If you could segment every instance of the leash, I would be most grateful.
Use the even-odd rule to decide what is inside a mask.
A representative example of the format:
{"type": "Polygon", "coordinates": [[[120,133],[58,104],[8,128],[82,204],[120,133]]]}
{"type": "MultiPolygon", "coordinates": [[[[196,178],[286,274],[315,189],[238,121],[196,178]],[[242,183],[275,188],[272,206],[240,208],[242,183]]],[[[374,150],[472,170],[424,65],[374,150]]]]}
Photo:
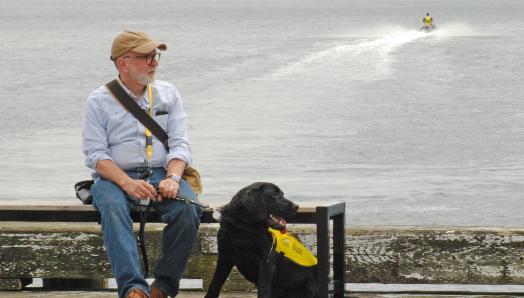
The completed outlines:
{"type": "Polygon", "coordinates": [[[191,204],[196,205],[202,208],[215,210],[215,208],[210,207],[210,205],[201,203],[190,199],[182,195],[178,194],[177,195],[176,199],[174,200],[186,202],[184,203],[189,204],[191,204]]]}
{"type": "MultiPolygon", "coordinates": [[[[149,266],[146,247],[145,244],[145,227],[149,213],[150,207],[151,209],[152,204],[150,199],[145,199],[143,200],[139,200],[139,206],[147,206],[145,212],[142,207],[139,212],[140,222],[139,231],[136,238],[137,245],[140,249],[142,256],[144,268],[143,267],[144,279],[149,275],[149,266]]],[[[148,184],[150,181],[150,179],[153,173],[151,167],[148,167],[148,170],[143,173],[139,178],[145,180],[148,184]]]]}
{"type": "MultiPolygon", "coordinates": [[[[178,193],[177,194],[177,195],[174,199],[178,201],[182,201],[188,204],[191,204],[196,205],[202,208],[215,210],[216,209],[209,206],[211,205],[201,203],[197,201],[195,201],[182,194],[178,193]]],[[[154,186],[156,192],[158,193],[160,192],[158,184],[154,186]]]]}
{"type": "Polygon", "coordinates": [[[146,247],[145,244],[145,227],[151,206],[151,202],[149,202],[145,211],[143,211],[142,207],[140,210],[140,226],[139,231],[137,237],[137,246],[140,248],[142,255],[144,266],[144,276],[146,279],[149,273],[149,266],[146,247]]]}

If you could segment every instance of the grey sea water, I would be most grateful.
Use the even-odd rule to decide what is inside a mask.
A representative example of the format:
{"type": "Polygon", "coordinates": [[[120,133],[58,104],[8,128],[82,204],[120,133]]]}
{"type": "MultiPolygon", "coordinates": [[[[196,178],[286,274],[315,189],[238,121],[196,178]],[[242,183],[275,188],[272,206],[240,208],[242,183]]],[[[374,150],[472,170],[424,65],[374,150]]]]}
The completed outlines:
{"type": "Polygon", "coordinates": [[[523,87],[524,1],[452,0],[427,1],[403,0],[291,0],[153,1],[0,0],[0,79],[2,112],[0,116],[0,199],[2,203],[54,202],[75,203],[72,185],[90,176],[81,151],[81,122],[88,93],[116,76],[108,56],[113,37],[123,29],[143,30],[168,44],[158,70],[158,78],[174,83],[181,91],[189,118],[194,163],[202,173],[205,189],[201,199],[215,206],[225,203],[242,187],[256,181],[270,181],[279,184],[289,198],[298,201],[345,200],[348,205],[348,221],[350,225],[373,224],[521,226],[524,207],[524,92],[523,87]],[[440,30],[428,35],[417,31],[424,13],[431,12],[440,30]]]}

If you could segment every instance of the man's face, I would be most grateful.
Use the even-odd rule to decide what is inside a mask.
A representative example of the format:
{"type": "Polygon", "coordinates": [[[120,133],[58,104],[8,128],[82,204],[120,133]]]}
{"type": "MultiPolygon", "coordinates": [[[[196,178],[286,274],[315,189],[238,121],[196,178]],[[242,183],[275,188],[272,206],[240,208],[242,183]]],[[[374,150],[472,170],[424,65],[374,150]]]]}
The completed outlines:
{"type": "Polygon", "coordinates": [[[126,62],[127,70],[127,74],[130,79],[141,85],[146,85],[150,83],[154,82],[155,78],[156,67],[158,66],[158,58],[156,50],[155,50],[147,54],[141,54],[130,52],[121,58],[128,60],[126,62]]]}

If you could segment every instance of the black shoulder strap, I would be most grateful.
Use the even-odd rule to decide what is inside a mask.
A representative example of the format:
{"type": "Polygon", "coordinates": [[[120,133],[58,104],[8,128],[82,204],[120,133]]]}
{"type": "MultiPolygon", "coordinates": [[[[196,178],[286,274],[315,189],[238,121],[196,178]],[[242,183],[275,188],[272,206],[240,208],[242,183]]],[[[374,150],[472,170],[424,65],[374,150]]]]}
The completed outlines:
{"type": "Polygon", "coordinates": [[[146,127],[151,131],[151,133],[161,141],[165,147],[167,151],[169,151],[168,142],[168,138],[167,134],[158,123],[143,110],[140,107],[126,92],[121,86],[116,79],[115,79],[105,85],[109,90],[118,101],[130,112],[146,127]]]}

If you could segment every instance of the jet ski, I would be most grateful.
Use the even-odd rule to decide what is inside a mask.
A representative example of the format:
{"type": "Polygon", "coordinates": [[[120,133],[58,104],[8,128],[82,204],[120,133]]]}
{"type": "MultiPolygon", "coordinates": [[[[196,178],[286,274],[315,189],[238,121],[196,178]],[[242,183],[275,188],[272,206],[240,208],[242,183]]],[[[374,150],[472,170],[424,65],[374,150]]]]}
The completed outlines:
{"type": "Polygon", "coordinates": [[[425,24],[418,30],[420,31],[428,33],[436,30],[438,28],[433,24],[425,24]]]}

